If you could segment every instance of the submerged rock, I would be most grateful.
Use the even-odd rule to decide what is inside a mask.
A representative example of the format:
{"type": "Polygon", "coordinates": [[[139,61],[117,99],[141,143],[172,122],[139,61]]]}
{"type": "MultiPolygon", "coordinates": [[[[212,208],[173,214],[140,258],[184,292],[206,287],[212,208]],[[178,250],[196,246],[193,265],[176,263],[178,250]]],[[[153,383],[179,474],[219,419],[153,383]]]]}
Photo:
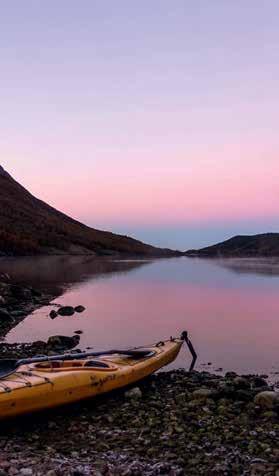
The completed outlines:
{"type": "Polygon", "coordinates": [[[74,312],[81,313],[85,311],[85,307],[81,305],[80,305],[78,306],[77,306],[73,309],[76,311],[74,312]]]}

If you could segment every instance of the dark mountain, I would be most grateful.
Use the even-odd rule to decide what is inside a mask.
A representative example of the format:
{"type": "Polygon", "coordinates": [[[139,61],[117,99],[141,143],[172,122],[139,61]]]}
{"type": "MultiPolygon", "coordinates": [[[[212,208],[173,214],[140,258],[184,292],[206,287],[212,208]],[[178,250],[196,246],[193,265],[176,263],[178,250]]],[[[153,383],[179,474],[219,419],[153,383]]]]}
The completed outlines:
{"type": "Polygon", "coordinates": [[[157,248],[143,243],[132,238],[90,228],[58,211],[44,202],[36,198],[17,182],[0,166],[0,255],[61,254],[94,254],[99,255],[122,254],[152,256],[169,256],[177,254],[170,250],[157,248]]]}
{"type": "Polygon", "coordinates": [[[261,234],[249,236],[241,235],[233,237],[223,242],[197,250],[188,250],[185,254],[188,256],[211,257],[254,257],[261,256],[266,257],[279,256],[279,233],[268,233],[264,234],[261,234]]]}

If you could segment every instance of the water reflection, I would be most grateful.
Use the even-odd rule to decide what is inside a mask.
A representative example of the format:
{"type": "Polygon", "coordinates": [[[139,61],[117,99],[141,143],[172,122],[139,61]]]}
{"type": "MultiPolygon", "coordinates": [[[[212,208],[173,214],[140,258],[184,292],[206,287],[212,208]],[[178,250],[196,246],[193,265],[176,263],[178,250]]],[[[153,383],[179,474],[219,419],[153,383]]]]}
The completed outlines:
{"type": "Polygon", "coordinates": [[[5,273],[9,274],[14,282],[33,285],[46,290],[50,290],[54,287],[60,287],[61,291],[66,287],[75,283],[87,280],[94,276],[99,277],[107,275],[126,273],[134,269],[148,264],[151,261],[143,260],[125,260],[97,259],[92,256],[46,256],[42,257],[0,258],[0,274],[5,273]]]}
{"type": "MultiPolygon", "coordinates": [[[[50,334],[72,335],[75,330],[82,330],[81,347],[92,346],[96,349],[112,347],[123,347],[151,343],[172,335],[179,334],[185,328],[189,330],[199,355],[199,363],[212,362],[212,370],[219,367],[240,372],[279,372],[278,336],[279,332],[279,300],[278,296],[279,276],[248,273],[236,273],[228,266],[216,261],[184,258],[170,259],[159,260],[147,263],[139,262],[122,262],[106,261],[104,265],[98,262],[95,275],[81,269],[77,276],[83,277],[73,284],[73,275],[62,278],[72,284],[57,301],[69,305],[83,304],[87,310],[82,314],[67,318],[60,317],[52,321],[48,316],[49,308],[39,310],[16,327],[8,335],[8,342],[22,341],[45,340],[50,334]],[[107,272],[101,271],[103,265],[107,272]]],[[[174,365],[185,366],[187,354],[185,349],[174,365]]]]}
{"type": "Polygon", "coordinates": [[[279,258],[275,257],[276,258],[241,258],[225,259],[221,259],[214,262],[221,266],[225,267],[233,272],[247,274],[258,274],[272,276],[279,276],[279,258]]]}

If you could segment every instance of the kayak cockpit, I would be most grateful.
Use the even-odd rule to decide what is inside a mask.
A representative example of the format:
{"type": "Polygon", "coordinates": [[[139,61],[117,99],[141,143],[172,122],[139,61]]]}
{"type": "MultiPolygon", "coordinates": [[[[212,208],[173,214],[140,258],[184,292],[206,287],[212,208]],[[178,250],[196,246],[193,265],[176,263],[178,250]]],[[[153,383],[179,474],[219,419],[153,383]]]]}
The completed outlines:
{"type": "Polygon", "coordinates": [[[118,369],[116,365],[110,362],[105,362],[101,360],[90,360],[62,361],[56,360],[58,361],[49,361],[38,363],[36,363],[29,367],[32,370],[36,370],[42,372],[53,372],[77,371],[85,370],[90,371],[94,370],[95,371],[114,371],[118,369]]]}

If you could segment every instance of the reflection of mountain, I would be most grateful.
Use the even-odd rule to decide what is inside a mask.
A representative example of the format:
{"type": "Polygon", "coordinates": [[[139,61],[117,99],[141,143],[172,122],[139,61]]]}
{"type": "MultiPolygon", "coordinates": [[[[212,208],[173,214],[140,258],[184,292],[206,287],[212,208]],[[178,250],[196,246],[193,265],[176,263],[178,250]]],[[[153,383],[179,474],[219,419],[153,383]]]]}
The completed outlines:
{"type": "MultiPolygon", "coordinates": [[[[128,273],[133,270],[152,262],[152,260],[116,260],[86,256],[47,256],[43,257],[0,258],[0,274],[5,273],[9,274],[12,282],[24,286],[31,286],[55,298],[62,295],[71,285],[94,278],[107,277],[116,274],[128,273]]],[[[20,322],[17,320],[14,322],[7,322],[1,329],[1,339],[20,322]]]]}
{"type": "Polygon", "coordinates": [[[48,291],[60,289],[61,287],[61,292],[68,285],[87,280],[94,276],[97,278],[101,276],[110,275],[117,273],[126,273],[151,262],[151,260],[116,260],[86,256],[47,256],[43,257],[38,257],[4,258],[0,259],[0,273],[8,273],[11,277],[13,282],[26,285],[31,285],[48,291]]]}
{"type": "Polygon", "coordinates": [[[257,274],[269,276],[279,276],[279,259],[277,258],[241,258],[241,259],[234,258],[230,259],[220,259],[213,262],[223,267],[228,269],[233,272],[239,274],[257,274]]]}

